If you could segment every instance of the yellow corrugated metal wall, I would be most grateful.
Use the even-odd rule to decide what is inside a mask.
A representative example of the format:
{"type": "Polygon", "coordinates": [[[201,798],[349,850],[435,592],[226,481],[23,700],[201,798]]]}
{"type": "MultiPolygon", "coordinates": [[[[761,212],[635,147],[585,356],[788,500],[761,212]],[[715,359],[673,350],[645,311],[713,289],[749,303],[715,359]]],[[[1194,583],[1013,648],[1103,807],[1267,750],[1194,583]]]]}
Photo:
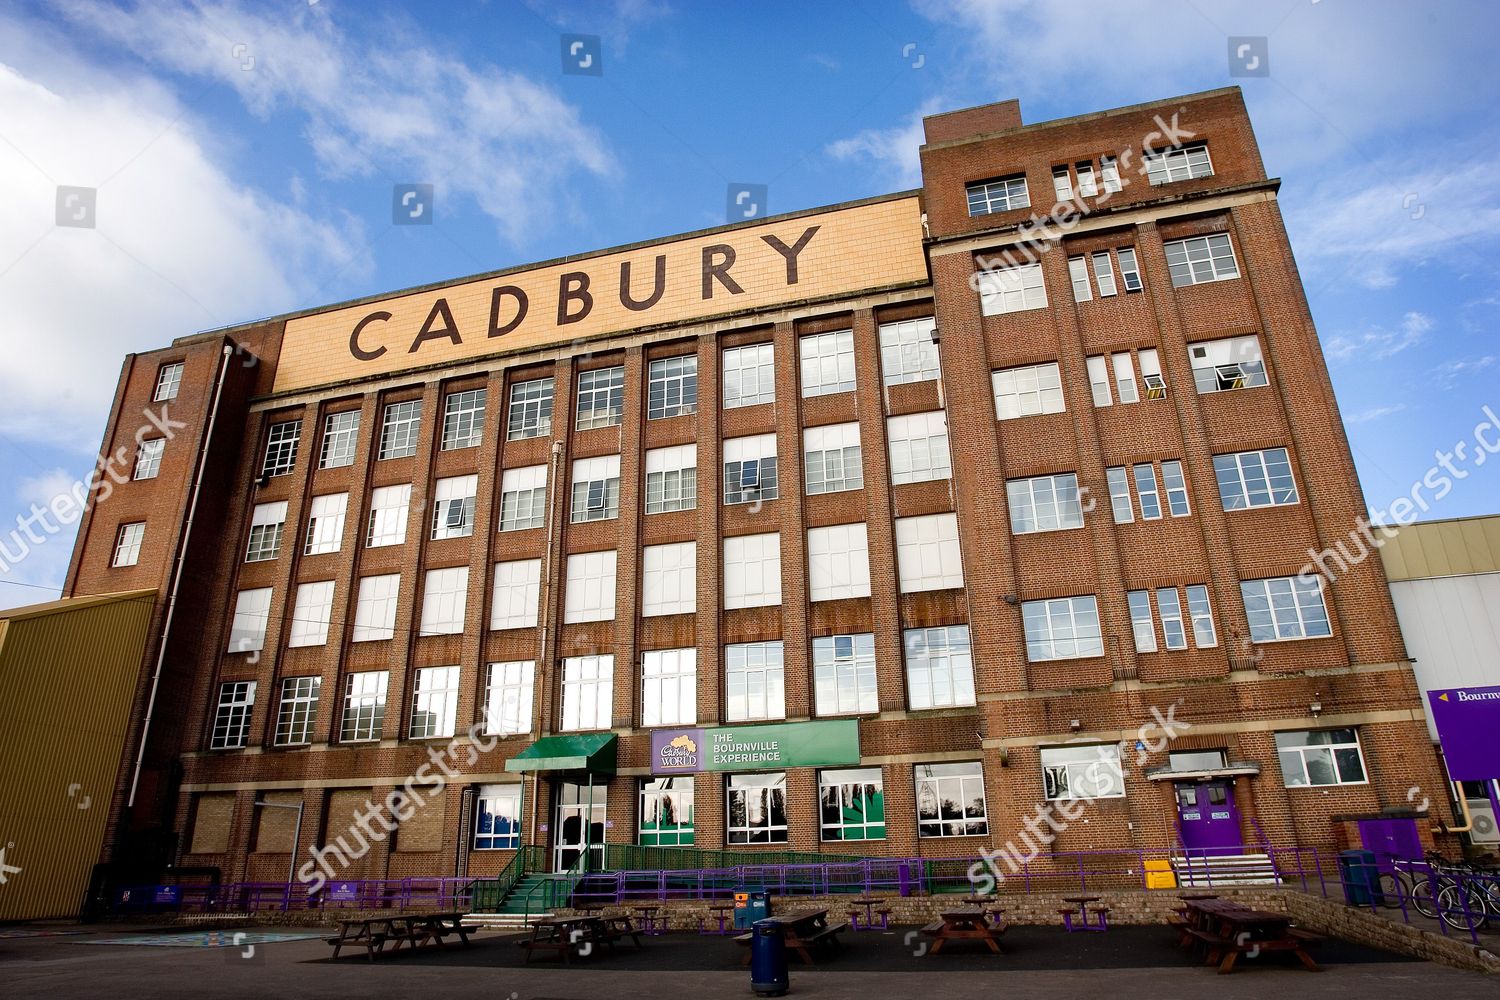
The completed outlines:
{"type": "Polygon", "coordinates": [[[4,847],[4,884],[0,884],[0,921],[77,916],[103,842],[110,802],[121,760],[156,594],[149,592],[80,598],[0,613],[0,813],[0,847],[4,847]]]}
{"type": "Polygon", "coordinates": [[[1386,574],[1390,581],[1500,572],[1500,515],[1486,516],[1417,523],[1401,528],[1395,537],[1385,541],[1380,551],[1386,574]]]}

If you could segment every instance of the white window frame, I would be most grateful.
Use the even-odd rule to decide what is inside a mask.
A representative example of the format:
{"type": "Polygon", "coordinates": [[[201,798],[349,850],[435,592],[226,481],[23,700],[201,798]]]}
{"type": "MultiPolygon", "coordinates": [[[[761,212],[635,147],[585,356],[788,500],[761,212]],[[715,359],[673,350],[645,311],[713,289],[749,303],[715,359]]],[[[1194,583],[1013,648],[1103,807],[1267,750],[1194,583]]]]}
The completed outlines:
{"type": "Polygon", "coordinates": [[[988,836],[987,792],[982,761],[917,763],[913,768],[917,830],[919,839],[973,836],[988,836]],[[958,816],[946,816],[941,806],[948,802],[956,803],[959,808],[958,816]],[[972,806],[977,801],[980,812],[972,813],[972,806]]]}
{"type": "Polygon", "coordinates": [[[581,372],[578,377],[578,397],[576,405],[575,429],[580,431],[621,425],[623,418],[624,366],[614,366],[581,372]]]}
{"type": "Polygon", "coordinates": [[[1092,270],[1100,298],[1115,297],[1118,291],[1113,266],[1109,251],[1095,251],[1091,254],[1092,270]]]}
{"type": "Polygon", "coordinates": [[[584,523],[618,518],[621,475],[621,456],[617,454],[574,460],[572,467],[571,490],[571,523],[584,523]]]}
{"type": "Polygon", "coordinates": [[[725,647],[725,722],[767,721],[780,720],[786,718],[784,646],[781,639],[757,642],[730,644],[725,647]]]}
{"type": "Polygon", "coordinates": [[[339,743],[374,742],[382,739],[389,677],[387,670],[352,672],[346,675],[344,697],[339,732],[339,743]]]}
{"type": "Polygon", "coordinates": [[[1287,448],[1276,447],[1249,451],[1222,454],[1213,456],[1214,469],[1222,506],[1225,511],[1244,510],[1300,504],[1300,497],[1287,448]]]}
{"type": "Polygon", "coordinates": [[[278,712],[273,744],[279,747],[306,746],[311,744],[315,729],[321,693],[322,676],[297,676],[283,678],[278,707],[278,712]]]}
{"type": "Polygon", "coordinates": [[[873,633],[858,633],[813,638],[811,644],[814,690],[814,716],[821,717],[875,713],[879,711],[879,696],[873,633]]]}
{"type": "Polygon", "coordinates": [[[288,474],[294,470],[300,440],[301,420],[275,422],[268,428],[266,449],[261,470],[261,477],[273,477],[288,474]]]}
{"type": "Polygon", "coordinates": [[[138,565],[146,527],[145,522],[130,522],[119,525],[116,537],[116,543],[111,563],[112,568],[122,568],[138,565]]]}
{"type": "Polygon", "coordinates": [[[1188,345],[1190,362],[1196,389],[1200,395],[1267,386],[1268,382],[1259,337],[1252,334],[1237,337],[1193,342],[1188,345]]]}
{"type": "Polygon", "coordinates": [[[1159,649],[1155,626],[1155,620],[1149,591],[1144,589],[1127,591],[1127,604],[1132,626],[1134,647],[1137,654],[1154,653],[1159,649]]]}
{"type": "Polygon", "coordinates": [[[1126,351],[1113,354],[1111,360],[1117,398],[1121,404],[1132,404],[1138,402],[1140,397],[1136,380],[1133,362],[1130,352],[1126,351]]]}
{"type": "Polygon", "coordinates": [[[430,537],[434,540],[468,537],[473,534],[478,478],[476,474],[463,476],[439,478],[433,486],[433,514],[430,537]]]}
{"type": "Polygon", "coordinates": [[[801,336],[798,341],[801,397],[807,398],[852,391],[857,387],[857,373],[852,330],[842,330],[801,336]]]}
{"type": "Polygon", "coordinates": [[[645,458],[646,490],[645,514],[653,514],[696,509],[697,495],[697,447],[695,443],[647,450],[645,458]]]}
{"type": "Polygon", "coordinates": [[[552,432],[552,421],[555,396],[555,380],[554,375],[514,382],[510,387],[507,415],[507,442],[550,436],[552,432]]]}
{"type": "Polygon", "coordinates": [[[1090,383],[1092,402],[1097,409],[1112,406],[1114,401],[1109,359],[1105,354],[1086,357],[1086,367],[1090,383]]]}
{"type": "Polygon", "coordinates": [[[1154,465],[1149,462],[1133,464],[1131,468],[1131,480],[1135,490],[1141,518],[1145,521],[1159,520],[1164,516],[1160,493],[1154,465]]]}
{"type": "Polygon", "coordinates": [[[353,466],[356,458],[358,439],[362,416],[360,410],[346,410],[325,415],[320,451],[319,469],[327,469],[353,466]]]}
{"type": "Polygon", "coordinates": [[[696,561],[696,541],[644,546],[642,558],[642,617],[696,613],[697,566],[696,561]]]}
{"type": "Polygon", "coordinates": [[[616,614],[617,562],[618,551],[612,550],[572,554],[567,557],[564,623],[612,620],[616,614]]]}
{"type": "Polygon", "coordinates": [[[412,484],[400,484],[376,488],[371,493],[371,502],[366,539],[366,547],[371,548],[404,544],[406,539],[412,484]]]}
{"type": "Polygon", "coordinates": [[[302,583],[297,585],[292,620],[289,624],[287,646],[292,648],[326,645],[330,628],[335,587],[335,580],[302,583]]]}
{"type": "Polygon", "coordinates": [[[1161,369],[1159,351],[1154,348],[1143,348],[1138,351],[1138,361],[1142,382],[1146,390],[1143,398],[1149,400],[1165,399],[1167,394],[1167,386],[1161,369]]]}
{"type": "Polygon", "coordinates": [[[992,385],[998,421],[1042,414],[1066,412],[1065,401],[1061,385],[1059,365],[1055,361],[992,371],[992,385]]]}
{"type": "Polygon", "coordinates": [[[1161,623],[1165,650],[1179,651],[1188,649],[1187,621],[1184,617],[1181,597],[1175,587],[1158,587],[1155,592],[1156,606],[1161,623]]]}
{"type": "Polygon", "coordinates": [[[727,844],[776,843],[787,843],[789,835],[790,809],[787,794],[786,772],[772,772],[764,771],[747,774],[731,774],[726,777],[725,812],[725,835],[727,844]],[[736,798],[743,802],[740,811],[745,817],[744,825],[736,825],[734,819],[736,798]]]}
{"type": "Polygon", "coordinates": [[[850,524],[826,526],[807,529],[807,546],[809,601],[814,602],[871,596],[867,526],[863,521],[850,524]]]}
{"type": "Polygon", "coordinates": [[[1100,160],[1101,188],[1107,194],[1119,193],[1123,187],[1116,158],[1111,155],[1103,155],[1100,160]]]}
{"type": "Polygon", "coordinates": [[[695,841],[694,802],[694,775],[674,775],[640,779],[639,785],[639,818],[637,843],[643,846],[691,847],[695,841]],[[671,829],[663,831],[662,820],[663,815],[673,818],[671,829]],[[648,832],[647,822],[654,822],[656,827],[648,832]]]}
{"type": "Polygon", "coordinates": [[[1068,801],[1124,798],[1126,794],[1119,744],[1071,744],[1065,746],[1039,747],[1039,755],[1042,774],[1044,799],[1048,801],[1068,801]]]}
{"type": "Polygon", "coordinates": [[[247,746],[257,687],[256,680],[224,682],[220,685],[209,747],[213,750],[241,749],[247,746]]]}
{"type": "Polygon", "coordinates": [[[1024,534],[1077,529],[1085,526],[1077,474],[1072,472],[1008,480],[1006,484],[1012,534],[1024,534]]]}
{"type": "Polygon", "coordinates": [[[487,664],[483,731],[485,735],[505,736],[524,735],[531,732],[534,712],[535,661],[501,661],[487,664]]]}
{"type": "Polygon", "coordinates": [[[770,433],[725,439],[722,449],[723,475],[723,502],[726,506],[772,500],[779,498],[779,469],[776,434],[770,433]]]}
{"type": "Polygon", "coordinates": [[[903,633],[903,641],[908,707],[912,711],[973,706],[977,704],[970,629],[966,625],[906,629],[903,633]]]}
{"type": "Polygon", "coordinates": [[[775,371],[774,344],[769,342],[725,349],[722,353],[723,408],[727,410],[775,401],[775,371]]]}
{"type": "Polygon", "coordinates": [[[1087,260],[1083,255],[1068,257],[1069,276],[1075,302],[1091,301],[1093,297],[1087,260]]]}
{"type": "Polygon", "coordinates": [[[514,850],[520,847],[522,814],[522,785],[518,783],[480,785],[475,797],[472,849],[476,851],[495,850],[514,850]]]}
{"type": "Polygon", "coordinates": [[[1186,486],[1183,468],[1180,460],[1161,460],[1162,489],[1166,497],[1168,514],[1173,517],[1191,516],[1190,494],[1186,486]]]}
{"type": "Polygon", "coordinates": [[[499,562],[495,564],[489,630],[498,630],[535,627],[538,623],[541,562],[540,558],[499,562]]]}
{"type": "Polygon", "coordinates": [[[1195,648],[1203,649],[1216,647],[1218,643],[1209,592],[1206,585],[1188,585],[1184,588],[1195,648]]]}
{"type": "Polygon", "coordinates": [[[1028,184],[1024,173],[1011,176],[982,181],[969,182],[966,186],[966,195],[970,217],[1001,213],[1030,207],[1028,184]]]}
{"type": "Polygon", "coordinates": [[[481,446],[486,422],[487,387],[479,387],[450,393],[445,397],[442,439],[439,450],[449,451],[481,446]]]}
{"type": "Polygon", "coordinates": [[[1134,247],[1123,247],[1115,249],[1120,268],[1123,287],[1126,293],[1139,292],[1143,290],[1143,282],[1134,247]]]}
{"type": "Polygon", "coordinates": [[[464,630],[466,612],[469,569],[467,565],[426,570],[424,581],[424,591],[419,635],[426,636],[461,634],[464,630]]]}
{"type": "Polygon", "coordinates": [[[141,441],[138,447],[137,454],[132,476],[133,480],[149,480],[158,476],[166,442],[164,438],[153,438],[141,441]]]}
{"type": "Polygon", "coordinates": [[[184,362],[165,363],[160,366],[153,396],[153,402],[163,402],[175,400],[179,394],[184,368],[184,362]]]}
{"type": "Polygon", "coordinates": [[[461,670],[457,665],[418,667],[413,673],[412,701],[408,726],[408,738],[414,740],[452,737],[455,733],[457,704],[460,687],[461,670]]]}
{"type": "Polygon", "coordinates": [[[1075,168],[1077,180],[1077,189],[1080,197],[1096,197],[1098,193],[1094,169],[1091,161],[1076,163],[1075,168]]]}
{"type": "Polygon", "coordinates": [[[1115,524],[1133,523],[1135,519],[1134,506],[1131,493],[1130,472],[1124,465],[1106,468],[1107,487],[1111,505],[1112,517],[1115,524]]]}
{"type": "Polygon", "coordinates": [[[314,496],[309,506],[308,525],[304,550],[305,555],[336,553],[340,550],[345,527],[349,493],[339,493],[314,496]]]}
{"type": "Polygon", "coordinates": [[[883,786],[883,768],[876,767],[825,769],[819,771],[820,840],[832,843],[866,842],[886,839],[887,827],[883,786]],[[869,811],[877,799],[881,810],[879,819],[871,819],[869,811]],[[846,819],[851,812],[866,819],[862,822],[846,819]]]}
{"type": "Polygon", "coordinates": [[[648,365],[648,383],[647,420],[663,419],[696,413],[698,398],[698,356],[693,354],[651,360],[648,365]]]}
{"type": "Polygon", "coordinates": [[[1148,180],[1151,186],[1213,176],[1214,172],[1206,141],[1199,141],[1157,150],[1148,150],[1142,156],[1147,170],[1148,180]]]}
{"type": "Polygon", "coordinates": [[[400,574],[380,574],[361,577],[357,594],[355,619],[350,642],[380,641],[394,639],[394,628],[399,598],[400,574]]]}
{"type": "Polygon", "coordinates": [[[952,479],[952,466],[946,410],[936,410],[887,418],[887,436],[891,484],[903,484],[952,479]]]}
{"type": "Polygon", "coordinates": [[[1332,628],[1320,576],[1308,578],[1295,577],[1268,578],[1241,581],[1240,586],[1252,643],[1260,644],[1332,637],[1332,628]],[[1278,618],[1275,613],[1279,609],[1292,615],[1283,614],[1278,618]]]}
{"type": "Polygon", "coordinates": [[[935,317],[924,317],[879,324],[879,337],[883,380],[885,387],[938,380],[940,376],[940,350],[935,338],[936,330],[935,317]]]}
{"type": "Polygon", "coordinates": [[[503,532],[539,528],[545,526],[547,503],[547,481],[548,467],[543,465],[505,469],[502,475],[499,531],[503,532]]]}
{"type": "Polygon", "coordinates": [[[1364,758],[1358,728],[1345,727],[1340,729],[1283,731],[1274,733],[1279,765],[1282,771],[1284,786],[1291,788],[1313,788],[1369,784],[1368,768],[1364,758]],[[1327,754],[1327,767],[1335,780],[1314,782],[1307,766],[1307,759],[1310,753],[1327,754]],[[1325,743],[1293,743],[1292,738],[1326,733],[1330,737],[1337,737],[1347,732],[1353,738],[1325,743]],[[1359,770],[1359,777],[1346,779],[1344,766],[1339,759],[1339,751],[1346,753],[1354,751],[1359,770]],[[1295,773],[1289,765],[1292,760],[1296,762],[1295,773]]]}
{"type": "Polygon", "coordinates": [[[803,433],[804,485],[807,495],[814,495],[864,489],[862,449],[859,424],[855,422],[807,427],[803,433]]]}
{"type": "Polygon", "coordinates": [[[1164,251],[1173,288],[1178,288],[1221,281],[1238,279],[1241,275],[1230,236],[1226,233],[1213,233],[1164,242],[1164,251]]]}
{"type": "Polygon", "coordinates": [[[421,428],[421,399],[388,403],[384,408],[377,460],[382,461],[415,456],[419,443],[421,428]]]}
{"type": "Polygon", "coordinates": [[[227,654],[259,653],[264,647],[273,591],[270,587],[240,590],[236,596],[236,603],[229,634],[227,654]]]}
{"type": "Polygon", "coordinates": [[[606,654],[564,658],[563,663],[561,693],[561,732],[571,732],[608,729],[612,728],[613,677],[614,656],[606,654]]]}
{"type": "Polygon", "coordinates": [[[1054,189],[1054,196],[1058,202],[1066,202],[1074,199],[1074,191],[1071,179],[1070,168],[1066,164],[1052,167],[1052,178],[1054,189]]]}
{"type": "Polygon", "coordinates": [[[900,593],[909,593],[962,588],[964,584],[961,547],[959,542],[956,513],[941,513],[897,518],[894,523],[900,593]]]}
{"type": "Polygon", "coordinates": [[[1000,315],[1045,308],[1049,304],[1042,268],[1039,262],[979,271],[977,282],[981,299],[981,311],[984,316],[1000,315]]]}
{"type": "Polygon", "coordinates": [[[1029,662],[1042,662],[1099,657],[1105,655],[1096,597],[1090,594],[1071,597],[1029,601],[1021,604],[1023,624],[1029,662]]]}
{"type": "Polygon", "coordinates": [[[723,596],[725,609],[780,605],[782,601],[781,582],[781,553],[779,532],[765,533],[723,538],[723,596]]]}
{"type": "Polygon", "coordinates": [[[697,723],[697,683],[696,648],[686,648],[643,651],[641,663],[641,726],[647,728],[665,726],[691,726],[697,723]]]}

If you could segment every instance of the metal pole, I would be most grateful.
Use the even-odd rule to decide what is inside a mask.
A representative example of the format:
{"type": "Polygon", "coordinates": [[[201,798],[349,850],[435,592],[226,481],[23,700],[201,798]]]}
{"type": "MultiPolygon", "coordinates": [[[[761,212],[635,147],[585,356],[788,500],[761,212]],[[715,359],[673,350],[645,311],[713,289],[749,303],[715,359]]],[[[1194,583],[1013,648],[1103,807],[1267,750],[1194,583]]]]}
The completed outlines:
{"type": "Polygon", "coordinates": [[[303,818],[305,803],[300,801],[296,804],[270,802],[263,800],[254,800],[253,805],[257,807],[272,808],[293,809],[297,810],[297,815],[288,873],[288,892],[290,892],[290,886],[295,880],[295,869],[297,853],[300,843],[300,832],[303,818]]]}

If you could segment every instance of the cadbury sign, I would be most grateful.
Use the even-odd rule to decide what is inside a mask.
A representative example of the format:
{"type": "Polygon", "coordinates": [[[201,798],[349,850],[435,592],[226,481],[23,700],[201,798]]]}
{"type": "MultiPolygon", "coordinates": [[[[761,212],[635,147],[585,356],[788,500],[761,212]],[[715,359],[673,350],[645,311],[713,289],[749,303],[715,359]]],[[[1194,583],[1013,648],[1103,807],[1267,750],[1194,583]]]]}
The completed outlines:
{"type": "Polygon", "coordinates": [[[567,343],[589,337],[809,299],[856,292],[927,279],[917,199],[902,197],[550,264],[290,319],[286,325],[275,385],[277,392],[516,350],[567,343]]]}

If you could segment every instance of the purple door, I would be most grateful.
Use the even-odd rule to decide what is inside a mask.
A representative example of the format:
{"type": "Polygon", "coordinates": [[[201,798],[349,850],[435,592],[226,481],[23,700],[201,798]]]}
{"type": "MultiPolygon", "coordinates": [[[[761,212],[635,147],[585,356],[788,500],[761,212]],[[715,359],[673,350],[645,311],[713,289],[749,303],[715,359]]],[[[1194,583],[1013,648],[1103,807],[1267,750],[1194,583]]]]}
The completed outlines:
{"type": "Polygon", "coordinates": [[[1184,848],[1191,852],[1210,854],[1224,854],[1239,853],[1243,848],[1240,821],[1230,782],[1221,780],[1195,783],[1180,783],[1175,786],[1181,835],[1184,848]]]}

